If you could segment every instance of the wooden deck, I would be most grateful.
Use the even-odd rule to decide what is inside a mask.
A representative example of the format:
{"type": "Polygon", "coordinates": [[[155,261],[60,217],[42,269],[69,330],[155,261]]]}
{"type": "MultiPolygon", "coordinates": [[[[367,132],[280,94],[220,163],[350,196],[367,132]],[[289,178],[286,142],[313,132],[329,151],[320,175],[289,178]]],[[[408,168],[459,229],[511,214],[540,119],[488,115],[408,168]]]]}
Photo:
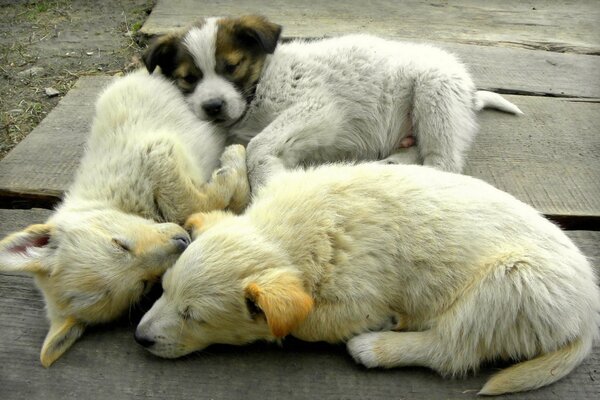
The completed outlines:
{"type": "MultiPolygon", "coordinates": [[[[504,93],[526,113],[519,118],[491,110],[480,113],[480,132],[469,155],[466,173],[483,179],[529,203],[569,230],[568,234],[591,259],[600,274],[600,73],[600,6],[597,1],[461,1],[459,6],[447,1],[370,1],[333,2],[284,0],[263,2],[257,0],[205,2],[190,0],[159,0],[141,32],[149,36],[168,31],[203,16],[236,15],[252,12],[266,15],[283,25],[285,38],[322,37],[354,32],[368,32],[394,38],[434,42],[458,54],[469,67],[479,87],[504,93]]],[[[486,367],[476,376],[461,380],[445,380],[426,369],[367,370],[354,364],[343,347],[286,340],[282,347],[264,344],[241,347],[216,346],[183,359],[165,360],[154,357],[133,342],[133,332],[139,311],[110,326],[92,328],[52,367],[44,370],[39,363],[39,352],[47,329],[43,300],[29,277],[0,273],[0,399],[158,398],[206,398],[225,399],[244,398],[403,399],[472,398],[498,366],[486,367]]],[[[0,236],[45,219],[71,181],[92,119],[95,98],[112,77],[83,77],[41,124],[0,163],[0,236]]],[[[566,378],[553,385],[534,392],[512,395],[516,399],[600,399],[600,348],[597,344],[591,357],[566,378]]]]}

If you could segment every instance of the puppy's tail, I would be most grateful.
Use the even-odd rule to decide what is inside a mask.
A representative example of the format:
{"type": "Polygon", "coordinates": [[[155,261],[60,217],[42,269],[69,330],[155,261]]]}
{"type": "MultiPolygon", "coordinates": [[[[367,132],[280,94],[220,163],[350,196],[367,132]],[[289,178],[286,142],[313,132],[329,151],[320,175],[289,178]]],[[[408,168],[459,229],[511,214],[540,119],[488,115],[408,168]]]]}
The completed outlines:
{"type": "Polygon", "coordinates": [[[553,352],[541,355],[533,359],[519,363],[504,370],[492,376],[478,394],[481,395],[498,395],[506,393],[517,392],[531,390],[550,384],[562,378],[571,372],[575,367],[579,365],[590,352],[592,347],[593,336],[589,336],[587,339],[581,338],[577,339],[553,352]]]}
{"type": "Polygon", "coordinates": [[[477,91],[475,95],[475,110],[478,111],[482,110],[484,108],[492,108],[500,110],[505,112],[520,115],[524,113],[515,105],[504,98],[500,95],[496,93],[487,91],[477,91]]]}

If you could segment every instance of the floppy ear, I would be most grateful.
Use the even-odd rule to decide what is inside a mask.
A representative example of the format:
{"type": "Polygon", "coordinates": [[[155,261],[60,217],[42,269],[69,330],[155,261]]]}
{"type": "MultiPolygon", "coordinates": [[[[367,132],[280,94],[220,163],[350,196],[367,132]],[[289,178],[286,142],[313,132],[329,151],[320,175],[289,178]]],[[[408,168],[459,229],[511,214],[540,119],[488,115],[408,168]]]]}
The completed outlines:
{"type": "Polygon", "coordinates": [[[51,321],[50,329],[46,337],[41,351],[40,358],[42,365],[47,368],[55,361],[64,354],[65,351],[70,348],[75,341],[81,336],[85,328],[85,325],[77,321],[72,317],[61,320],[51,321]]]}
{"type": "Polygon", "coordinates": [[[253,46],[269,54],[273,53],[275,49],[282,30],[282,27],[269,21],[264,16],[251,15],[247,16],[243,16],[237,19],[234,26],[237,39],[245,45],[253,46]]]}
{"type": "Polygon", "coordinates": [[[209,228],[217,223],[223,219],[234,215],[229,212],[220,210],[210,212],[204,213],[196,213],[189,216],[184,225],[184,229],[189,233],[192,240],[195,240],[198,236],[209,228]]]}
{"type": "Polygon", "coordinates": [[[275,279],[261,284],[254,282],[249,283],[245,289],[246,299],[265,314],[268,325],[273,335],[279,338],[283,337],[287,335],[306,319],[313,307],[313,300],[305,291],[299,278],[291,274],[286,274],[275,277],[275,279]]]}
{"type": "Polygon", "coordinates": [[[156,38],[147,48],[142,57],[145,65],[149,73],[153,73],[157,66],[160,66],[164,75],[170,76],[175,68],[175,59],[177,55],[179,44],[179,37],[172,34],[168,34],[156,38]]]}
{"type": "Polygon", "coordinates": [[[48,272],[47,268],[39,261],[43,256],[47,254],[47,245],[50,239],[52,226],[48,224],[34,224],[22,231],[10,235],[0,242],[0,271],[37,273],[48,272]]]}

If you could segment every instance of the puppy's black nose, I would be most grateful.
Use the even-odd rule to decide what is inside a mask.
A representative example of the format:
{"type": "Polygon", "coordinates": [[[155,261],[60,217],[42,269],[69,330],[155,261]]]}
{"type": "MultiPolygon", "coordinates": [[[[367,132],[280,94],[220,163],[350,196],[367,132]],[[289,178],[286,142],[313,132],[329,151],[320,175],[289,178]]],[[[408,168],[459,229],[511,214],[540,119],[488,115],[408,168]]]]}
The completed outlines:
{"type": "Polygon", "coordinates": [[[146,348],[151,347],[155,342],[155,341],[148,338],[142,336],[138,334],[137,330],[134,335],[134,338],[136,342],[146,348]]]}
{"type": "Polygon", "coordinates": [[[225,102],[221,99],[215,98],[208,100],[202,104],[202,107],[205,112],[208,116],[216,116],[221,112],[225,102]]]}
{"type": "Polygon", "coordinates": [[[188,247],[191,241],[191,239],[186,235],[179,235],[175,236],[171,239],[175,245],[178,250],[182,252],[188,247]]]}

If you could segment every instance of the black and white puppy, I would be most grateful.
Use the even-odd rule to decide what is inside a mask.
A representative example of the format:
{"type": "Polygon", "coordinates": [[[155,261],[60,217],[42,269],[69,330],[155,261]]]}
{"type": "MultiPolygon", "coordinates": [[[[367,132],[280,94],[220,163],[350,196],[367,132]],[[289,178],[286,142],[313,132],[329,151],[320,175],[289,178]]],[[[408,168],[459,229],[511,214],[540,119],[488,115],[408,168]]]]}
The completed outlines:
{"type": "Polygon", "coordinates": [[[381,160],[385,162],[418,163],[453,172],[460,172],[464,164],[464,156],[477,130],[475,111],[487,106],[517,114],[522,111],[496,93],[477,90],[466,68],[450,53],[429,45],[397,42],[366,35],[351,35],[316,41],[298,41],[277,45],[282,27],[259,16],[245,16],[238,18],[208,18],[183,31],[160,37],[150,46],[143,60],[151,73],[159,66],[163,74],[172,79],[187,96],[188,102],[200,119],[213,121],[227,128],[230,135],[238,142],[249,142],[247,152],[250,180],[253,190],[262,185],[271,174],[282,168],[347,160],[381,160]],[[415,138],[416,148],[406,149],[415,138]]]}

